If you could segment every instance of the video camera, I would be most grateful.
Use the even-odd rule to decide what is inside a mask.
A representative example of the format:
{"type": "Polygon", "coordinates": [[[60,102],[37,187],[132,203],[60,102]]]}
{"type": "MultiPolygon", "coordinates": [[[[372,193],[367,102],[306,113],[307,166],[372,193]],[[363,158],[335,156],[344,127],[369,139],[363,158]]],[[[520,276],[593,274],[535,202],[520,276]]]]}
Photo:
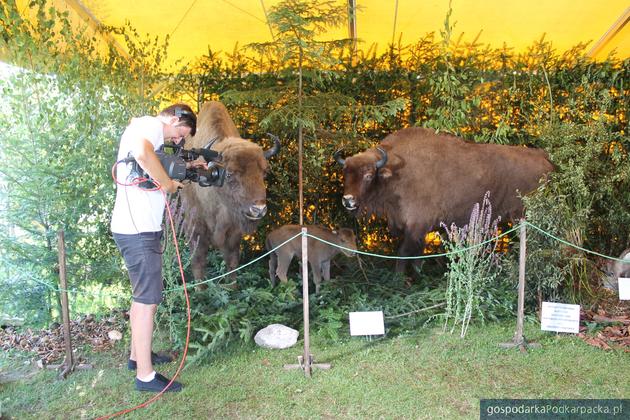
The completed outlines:
{"type": "MultiPolygon", "coordinates": [[[[183,146],[172,144],[163,144],[160,148],[155,151],[163,167],[170,178],[179,181],[189,180],[197,183],[202,187],[212,187],[210,186],[222,187],[224,182],[226,171],[222,161],[222,154],[210,149],[214,140],[202,148],[183,149],[183,146]],[[201,155],[206,162],[209,169],[197,168],[186,168],[186,162],[192,161],[198,159],[201,155]],[[173,150],[173,153],[166,153],[167,148],[173,150]]],[[[138,178],[147,178],[148,180],[138,184],[142,189],[152,189],[156,187],[154,183],[133,157],[130,156],[123,161],[132,163],[132,173],[138,178]]]]}

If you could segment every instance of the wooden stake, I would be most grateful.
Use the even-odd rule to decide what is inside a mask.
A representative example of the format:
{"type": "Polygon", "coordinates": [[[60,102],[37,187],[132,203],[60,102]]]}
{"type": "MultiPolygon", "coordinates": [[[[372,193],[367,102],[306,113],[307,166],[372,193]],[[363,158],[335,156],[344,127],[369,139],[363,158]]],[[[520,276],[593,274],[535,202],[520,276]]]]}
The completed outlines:
{"type": "Polygon", "coordinates": [[[309,306],[308,267],[308,245],[307,228],[302,226],[302,272],[303,294],[304,342],[304,347],[303,354],[298,357],[298,364],[289,364],[284,366],[285,369],[292,369],[299,368],[303,369],[306,377],[311,377],[313,367],[324,369],[329,369],[331,364],[317,364],[313,363],[313,356],[310,352],[310,337],[309,306]]]}
{"type": "Polygon", "coordinates": [[[526,351],[526,347],[539,347],[540,345],[536,343],[528,343],[523,335],[524,313],[525,287],[525,276],[526,254],[526,228],[525,219],[520,219],[520,235],[519,258],[519,276],[518,293],[517,316],[517,322],[516,331],[512,341],[505,343],[501,343],[500,346],[504,348],[512,348],[517,347],[522,351],[526,351]]]}
{"type": "Polygon", "coordinates": [[[67,291],[66,273],[65,252],[65,243],[63,230],[59,230],[58,235],[59,273],[60,289],[64,336],[65,352],[64,369],[59,376],[64,379],[74,368],[73,351],[72,353],[71,337],[68,298],[67,291]]]}
{"type": "Polygon", "coordinates": [[[518,296],[517,319],[517,326],[514,341],[519,342],[523,342],[524,303],[525,293],[525,276],[526,254],[526,226],[523,219],[521,219],[520,234],[519,264],[519,273],[518,296]]]}
{"type": "Polygon", "coordinates": [[[305,375],[309,378],[311,375],[310,339],[309,304],[309,290],[308,285],[309,281],[308,276],[308,245],[307,228],[302,227],[302,272],[303,294],[303,306],[304,328],[304,344],[303,363],[305,375]]]}

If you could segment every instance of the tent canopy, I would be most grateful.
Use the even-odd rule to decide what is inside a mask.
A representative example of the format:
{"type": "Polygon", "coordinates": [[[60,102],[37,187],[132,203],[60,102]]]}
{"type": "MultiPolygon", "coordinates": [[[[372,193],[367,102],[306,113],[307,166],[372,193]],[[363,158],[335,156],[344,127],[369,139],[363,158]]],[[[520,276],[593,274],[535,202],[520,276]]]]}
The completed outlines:
{"type": "MultiPolygon", "coordinates": [[[[518,53],[543,37],[561,52],[581,43],[588,43],[587,52],[595,58],[604,58],[613,50],[618,58],[630,57],[630,25],[625,25],[630,17],[630,10],[627,0],[608,0],[604,2],[589,0],[489,0],[479,1],[453,0],[451,22],[455,24],[453,33],[457,38],[463,33],[463,41],[472,41],[478,37],[478,42],[495,47],[508,46],[518,53]]],[[[243,46],[252,42],[272,41],[272,34],[266,20],[266,13],[281,0],[186,0],[177,2],[169,0],[53,0],[59,10],[68,10],[73,18],[94,27],[101,25],[121,26],[127,21],[143,35],[164,37],[170,35],[169,63],[187,63],[207,53],[209,47],[215,52],[232,52],[237,44],[243,46]]],[[[375,43],[381,54],[392,41],[410,44],[430,32],[437,32],[444,27],[444,20],[449,6],[447,0],[339,0],[340,4],[356,4],[356,36],[359,41],[359,48],[366,49],[375,43]]],[[[349,25],[329,34],[331,39],[349,37],[349,25]]],[[[26,9],[28,0],[17,0],[26,9]]],[[[119,41],[106,39],[118,44],[117,48],[124,50],[119,41]]]]}

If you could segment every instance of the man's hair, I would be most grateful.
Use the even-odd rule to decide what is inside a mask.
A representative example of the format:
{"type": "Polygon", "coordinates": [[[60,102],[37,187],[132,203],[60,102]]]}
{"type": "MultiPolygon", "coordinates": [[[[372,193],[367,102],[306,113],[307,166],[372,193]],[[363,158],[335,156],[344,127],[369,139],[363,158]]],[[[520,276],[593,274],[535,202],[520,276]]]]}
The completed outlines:
{"type": "Polygon", "coordinates": [[[197,119],[194,112],[192,110],[187,104],[181,103],[177,103],[165,108],[160,112],[159,116],[175,116],[179,118],[179,125],[183,125],[191,128],[190,136],[194,136],[196,132],[196,127],[197,119]]]}

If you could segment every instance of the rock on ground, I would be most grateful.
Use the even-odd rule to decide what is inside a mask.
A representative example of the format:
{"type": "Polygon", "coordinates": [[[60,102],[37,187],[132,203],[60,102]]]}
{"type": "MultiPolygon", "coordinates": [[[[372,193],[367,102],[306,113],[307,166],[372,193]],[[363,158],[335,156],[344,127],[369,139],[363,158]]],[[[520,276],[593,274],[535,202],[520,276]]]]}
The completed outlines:
{"type": "Polygon", "coordinates": [[[272,324],[258,331],[254,338],[256,344],[264,348],[277,349],[282,349],[291,347],[296,344],[299,333],[298,331],[286,326],[279,324],[272,324]]]}

